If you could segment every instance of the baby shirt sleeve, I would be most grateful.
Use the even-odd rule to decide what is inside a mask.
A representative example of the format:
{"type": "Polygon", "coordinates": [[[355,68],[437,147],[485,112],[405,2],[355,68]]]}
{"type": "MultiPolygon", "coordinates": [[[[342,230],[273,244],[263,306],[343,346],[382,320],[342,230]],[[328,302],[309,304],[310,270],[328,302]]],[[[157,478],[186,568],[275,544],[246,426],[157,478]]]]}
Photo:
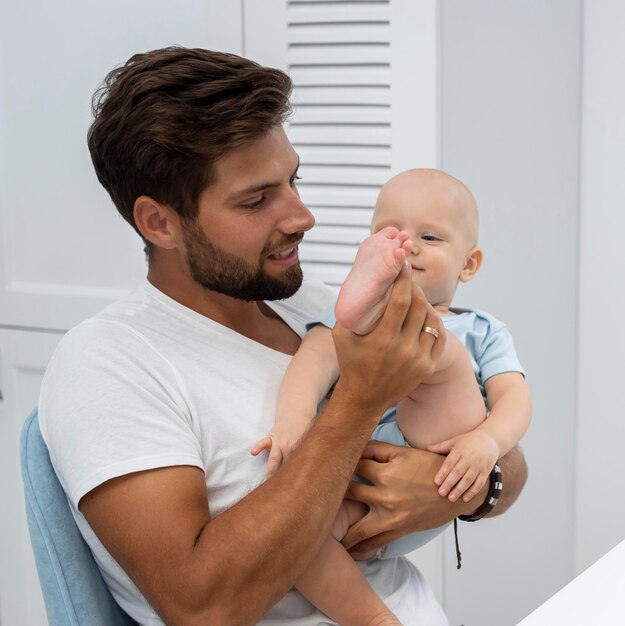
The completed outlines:
{"type": "Polygon", "coordinates": [[[332,329],[336,323],[334,312],[334,307],[323,310],[319,315],[312,318],[306,325],[306,329],[309,330],[317,325],[322,325],[330,329],[332,329]]]}
{"type": "Polygon", "coordinates": [[[483,384],[487,379],[495,375],[510,372],[518,372],[525,376],[525,373],[517,355],[512,336],[507,327],[502,323],[492,318],[489,322],[488,332],[484,336],[480,346],[479,354],[475,356],[479,366],[481,383],[483,384]]]}

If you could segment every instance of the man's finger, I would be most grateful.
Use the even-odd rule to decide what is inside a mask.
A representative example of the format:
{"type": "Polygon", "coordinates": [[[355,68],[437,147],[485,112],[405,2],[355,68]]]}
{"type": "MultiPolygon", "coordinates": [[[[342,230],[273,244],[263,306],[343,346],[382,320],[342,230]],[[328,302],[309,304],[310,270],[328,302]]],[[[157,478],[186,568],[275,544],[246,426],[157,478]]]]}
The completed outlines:
{"type": "MultiPolygon", "coordinates": [[[[432,359],[437,363],[443,352],[446,340],[446,332],[442,320],[436,316],[436,320],[427,320],[426,324],[431,326],[439,331],[439,337],[435,339],[430,352],[432,359]]],[[[430,333],[422,333],[422,335],[428,334],[430,333]]]]}
{"type": "Polygon", "coordinates": [[[379,469],[382,465],[382,464],[376,461],[368,459],[361,459],[358,464],[356,468],[354,473],[361,478],[375,484],[375,478],[377,477],[379,469]]]}
{"type": "Polygon", "coordinates": [[[398,447],[388,443],[376,440],[370,440],[365,447],[361,455],[361,459],[370,459],[382,463],[389,463],[396,455],[398,447]]]}
{"type": "Polygon", "coordinates": [[[344,546],[348,549],[357,544],[372,536],[383,532],[383,529],[378,521],[376,524],[376,517],[369,513],[368,514],[351,526],[341,542],[344,546]]]}
{"type": "MultiPolygon", "coordinates": [[[[350,553],[355,557],[359,554],[365,554],[372,551],[387,545],[401,537],[400,533],[395,531],[387,531],[354,544],[349,549],[350,553]]],[[[344,540],[343,543],[345,545],[344,540]]]]}
{"type": "MultiPolygon", "coordinates": [[[[428,312],[431,308],[426,299],[421,288],[411,282],[411,304],[408,313],[406,314],[403,327],[407,331],[416,338],[421,341],[420,335],[423,327],[425,326],[428,312]]],[[[430,339],[434,340],[433,336],[429,335],[430,339]]],[[[429,341],[427,337],[423,340],[429,341]]]]}
{"type": "Polygon", "coordinates": [[[348,486],[345,497],[348,499],[358,501],[368,505],[373,504],[376,497],[376,491],[375,487],[360,482],[352,481],[348,486]]]}
{"type": "Polygon", "coordinates": [[[378,325],[379,327],[386,326],[396,333],[400,332],[405,320],[411,309],[411,285],[410,270],[404,265],[397,278],[393,284],[389,301],[378,325]]]}

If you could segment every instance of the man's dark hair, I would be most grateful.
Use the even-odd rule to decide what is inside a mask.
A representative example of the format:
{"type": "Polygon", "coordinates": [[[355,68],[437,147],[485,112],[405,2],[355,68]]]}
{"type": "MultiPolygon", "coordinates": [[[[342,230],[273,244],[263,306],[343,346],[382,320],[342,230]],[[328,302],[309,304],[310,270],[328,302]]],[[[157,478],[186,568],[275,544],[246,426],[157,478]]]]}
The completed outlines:
{"type": "Polygon", "coordinates": [[[137,230],[133,216],[135,198],[145,194],[170,207],[185,219],[197,217],[199,195],[214,179],[214,163],[227,152],[263,135],[284,122],[290,113],[289,97],[292,86],[290,78],[282,71],[264,67],[240,56],[199,49],[170,47],[132,56],[125,64],[111,71],[93,97],[93,122],[88,133],[88,145],[98,179],[108,192],[121,215],[137,230]]]}

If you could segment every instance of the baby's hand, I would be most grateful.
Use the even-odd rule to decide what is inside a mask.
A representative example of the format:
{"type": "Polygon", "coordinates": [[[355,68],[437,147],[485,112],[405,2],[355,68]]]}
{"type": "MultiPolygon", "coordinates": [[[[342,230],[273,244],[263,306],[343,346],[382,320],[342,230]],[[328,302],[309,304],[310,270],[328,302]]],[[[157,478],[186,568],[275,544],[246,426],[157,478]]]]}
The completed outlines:
{"type": "Polygon", "coordinates": [[[264,450],[268,450],[269,452],[267,467],[267,476],[269,477],[278,470],[292,449],[297,443],[307,429],[309,422],[302,423],[291,421],[288,425],[280,424],[276,424],[268,434],[260,440],[256,442],[250,451],[252,455],[256,456],[264,450]]]}
{"type": "Polygon", "coordinates": [[[269,451],[267,467],[267,476],[269,476],[279,469],[286,454],[286,452],[281,449],[279,444],[270,433],[254,444],[250,451],[253,456],[256,456],[265,450],[269,451]]]}
{"type": "Polygon", "coordinates": [[[463,501],[468,502],[479,492],[486,481],[499,456],[499,447],[494,438],[484,431],[477,429],[468,433],[428,446],[426,450],[440,454],[447,454],[446,458],[434,479],[435,484],[439,487],[439,494],[446,497],[453,502],[462,496],[463,501]]]}

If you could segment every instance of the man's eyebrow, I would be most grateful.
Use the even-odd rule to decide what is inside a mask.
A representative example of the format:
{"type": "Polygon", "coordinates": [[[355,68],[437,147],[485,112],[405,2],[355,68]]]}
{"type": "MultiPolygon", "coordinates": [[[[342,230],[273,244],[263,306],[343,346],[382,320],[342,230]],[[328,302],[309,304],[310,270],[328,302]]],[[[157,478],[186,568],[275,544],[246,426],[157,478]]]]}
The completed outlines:
{"type": "MultiPolygon", "coordinates": [[[[281,184],[280,180],[275,182],[267,182],[240,190],[234,192],[227,197],[226,202],[236,202],[238,199],[273,188],[277,187],[281,184]]],[[[298,171],[300,166],[300,159],[298,155],[296,168],[292,172],[291,180],[296,177],[298,171]]]]}

